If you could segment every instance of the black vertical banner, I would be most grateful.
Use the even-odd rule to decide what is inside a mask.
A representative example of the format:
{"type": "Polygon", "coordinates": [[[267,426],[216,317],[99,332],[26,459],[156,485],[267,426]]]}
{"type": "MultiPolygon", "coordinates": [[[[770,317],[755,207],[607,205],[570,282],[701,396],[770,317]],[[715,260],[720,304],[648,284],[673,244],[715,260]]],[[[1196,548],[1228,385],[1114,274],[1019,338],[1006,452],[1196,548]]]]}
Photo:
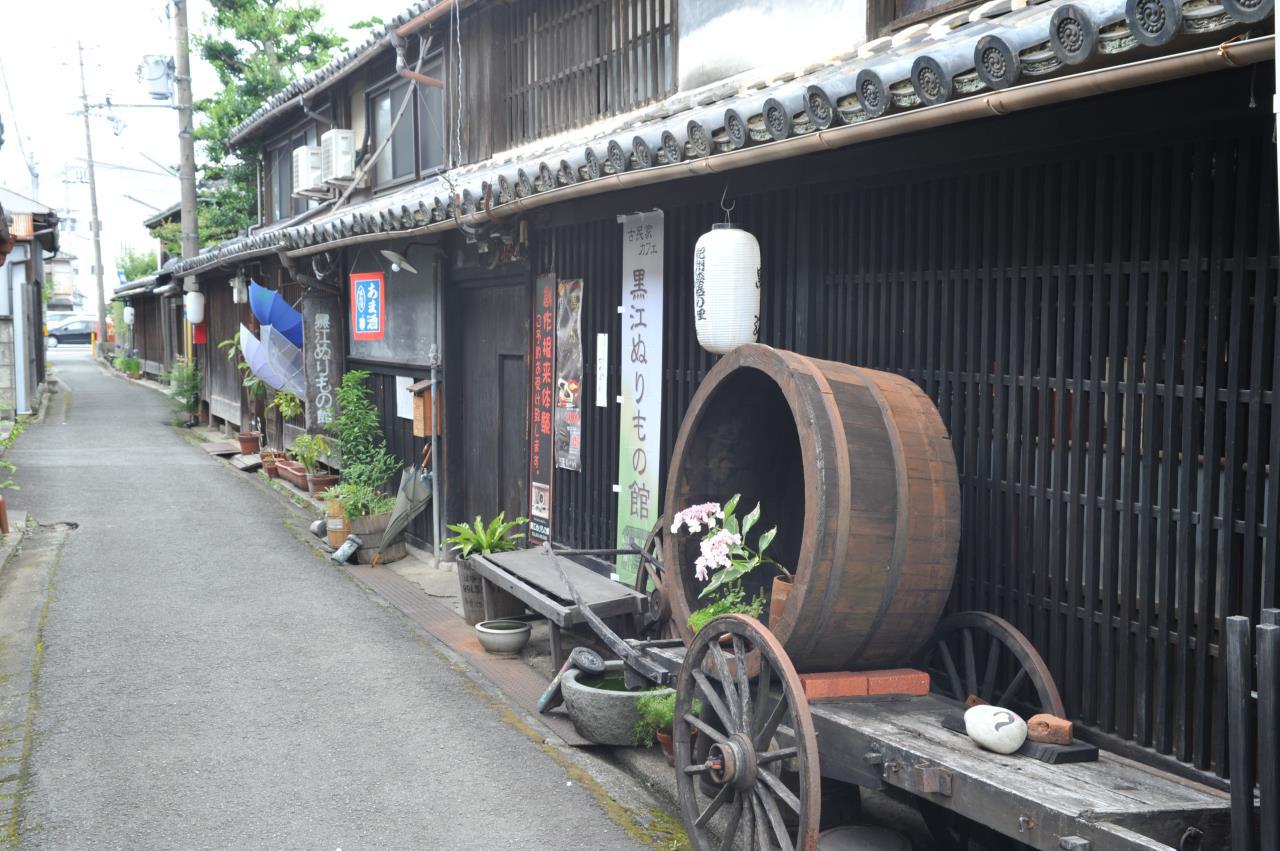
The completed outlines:
{"type": "Polygon", "coordinates": [[[530,444],[530,518],[528,538],[533,544],[548,541],[551,535],[552,477],[554,462],[555,364],[557,283],[556,274],[543,274],[535,280],[532,313],[532,330],[530,444]]]}

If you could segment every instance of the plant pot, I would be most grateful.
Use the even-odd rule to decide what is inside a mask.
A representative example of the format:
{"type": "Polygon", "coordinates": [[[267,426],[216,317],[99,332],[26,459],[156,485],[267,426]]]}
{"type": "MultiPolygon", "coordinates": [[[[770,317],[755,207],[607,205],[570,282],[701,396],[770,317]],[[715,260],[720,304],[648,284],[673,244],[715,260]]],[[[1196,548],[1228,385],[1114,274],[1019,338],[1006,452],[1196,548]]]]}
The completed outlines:
{"type": "Polygon", "coordinates": [[[358,564],[372,564],[374,557],[378,555],[380,564],[396,561],[407,556],[407,551],[403,537],[383,547],[383,535],[390,518],[390,511],[382,514],[348,518],[350,533],[358,536],[363,544],[356,550],[356,559],[358,564]]]}
{"type": "Polygon", "coordinates": [[[288,459],[278,459],[275,464],[279,476],[305,492],[308,487],[306,471],[302,464],[294,460],[288,459]]]}
{"type": "Polygon", "coordinates": [[[663,730],[656,730],[655,736],[669,765],[674,766],[674,741],[671,733],[663,730]]]}
{"type": "Polygon", "coordinates": [[[531,625],[525,622],[510,620],[488,620],[476,624],[474,628],[479,642],[490,654],[513,656],[518,654],[528,642],[531,632],[531,625]]]}
{"type": "Polygon", "coordinates": [[[138,380],[142,377],[140,372],[129,372],[127,374],[130,379],[134,380],[138,380]]]}
{"type": "MultiPolygon", "coordinates": [[[[593,677],[575,669],[568,671],[561,682],[565,707],[579,734],[594,743],[619,746],[635,746],[635,728],[640,718],[635,699],[638,692],[628,691],[620,685],[613,688],[601,687],[603,680],[611,684],[622,677],[622,661],[607,661],[604,677],[593,677]]],[[[674,692],[670,689],[658,689],[648,693],[674,692]]]]}
{"type": "Polygon", "coordinates": [[[775,576],[773,581],[769,605],[769,625],[772,629],[779,624],[785,611],[794,586],[791,577],[783,576],[775,576]]]}
{"type": "Polygon", "coordinates": [[[279,478],[279,473],[277,466],[277,457],[276,452],[269,450],[261,450],[259,454],[263,467],[263,471],[269,478],[279,478]]]}
{"type": "MultiPolygon", "coordinates": [[[[655,737],[669,765],[674,766],[674,739],[673,735],[670,731],[660,730],[655,730],[655,737]]],[[[699,731],[696,729],[690,729],[690,736],[691,743],[695,742],[699,731]]]]}
{"type": "Polygon", "coordinates": [[[339,476],[332,474],[325,474],[309,473],[307,476],[307,488],[312,496],[317,496],[329,488],[339,483],[339,476]]]}
{"type": "MultiPolygon", "coordinates": [[[[484,584],[483,578],[469,563],[470,559],[458,559],[457,567],[460,595],[464,620],[470,625],[475,625],[486,619],[484,584]]],[[[494,619],[518,616],[524,614],[524,606],[514,596],[493,587],[490,591],[492,613],[488,613],[494,619]]]]}
{"type": "Polygon", "coordinates": [[[238,434],[238,439],[241,453],[247,455],[259,453],[260,448],[261,432],[242,432],[238,434]]]}
{"type": "Polygon", "coordinates": [[[350,533],[350,525],[340,502],[335,499],[328,499],[326,503],[326,510],[325,525],[328,544],[336,549],[342,545],[350,533]]]}

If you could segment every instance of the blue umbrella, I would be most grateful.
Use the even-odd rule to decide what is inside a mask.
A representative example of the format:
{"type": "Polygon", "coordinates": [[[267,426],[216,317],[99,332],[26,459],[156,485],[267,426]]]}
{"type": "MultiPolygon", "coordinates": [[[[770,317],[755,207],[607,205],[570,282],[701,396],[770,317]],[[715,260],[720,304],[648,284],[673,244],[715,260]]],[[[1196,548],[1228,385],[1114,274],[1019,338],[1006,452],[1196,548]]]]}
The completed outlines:
{"type": "Polygon", "coordinates": [[[249,299],[251,308],[254,315],[262,325],[271,325],[297,347],[303,347],[303,321],[302,314],[289,305],[279,292],[262,287],[255,281],[251,281],[249,289],[249,299]]]}

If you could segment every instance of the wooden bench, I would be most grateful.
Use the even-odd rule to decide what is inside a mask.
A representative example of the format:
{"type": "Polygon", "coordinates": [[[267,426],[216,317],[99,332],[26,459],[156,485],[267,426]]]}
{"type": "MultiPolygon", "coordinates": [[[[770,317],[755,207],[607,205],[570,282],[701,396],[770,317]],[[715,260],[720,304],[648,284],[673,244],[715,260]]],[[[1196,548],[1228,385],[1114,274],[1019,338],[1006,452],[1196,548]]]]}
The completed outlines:
{"type": "Polygon", "coordinates": [[[602,618],[629,618],[634,628],[636,619],[646,611],[647,596],[602,575],[565,556],[548,556],[542,549],[528,549],[511,552],[472,557],[471,564],[484,581],[486,619],[500,615],[497,591],[515,598],[523,605],[549,622],[553,666],[558,670],[564,660],[560,630],[582,623],[585,619],[551,558],[554,558],[587,607],[602,618]]]}

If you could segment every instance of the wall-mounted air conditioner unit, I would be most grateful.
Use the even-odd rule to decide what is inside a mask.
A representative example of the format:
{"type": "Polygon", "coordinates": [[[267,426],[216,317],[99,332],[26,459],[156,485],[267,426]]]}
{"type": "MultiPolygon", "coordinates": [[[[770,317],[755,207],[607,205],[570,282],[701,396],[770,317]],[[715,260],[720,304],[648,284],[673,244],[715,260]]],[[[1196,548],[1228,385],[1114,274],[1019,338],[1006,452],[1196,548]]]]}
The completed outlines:
{"type": "Polygon", "coordinates": [[[321,173],[321,148],[317,146],[303,146],[294,149],[292,153],[293,183],[293,193],[298,194],[304,192],[321,190],[325,188],[321,173]]]}
{"type": "Polygon", "coordinates": [[[355,146],[355,132],[349,129],[332,129],[321,135],[321,146],[322,176],[324,181],[350,180],[354,178],[355,170],[354,152],[355,146]]]}

